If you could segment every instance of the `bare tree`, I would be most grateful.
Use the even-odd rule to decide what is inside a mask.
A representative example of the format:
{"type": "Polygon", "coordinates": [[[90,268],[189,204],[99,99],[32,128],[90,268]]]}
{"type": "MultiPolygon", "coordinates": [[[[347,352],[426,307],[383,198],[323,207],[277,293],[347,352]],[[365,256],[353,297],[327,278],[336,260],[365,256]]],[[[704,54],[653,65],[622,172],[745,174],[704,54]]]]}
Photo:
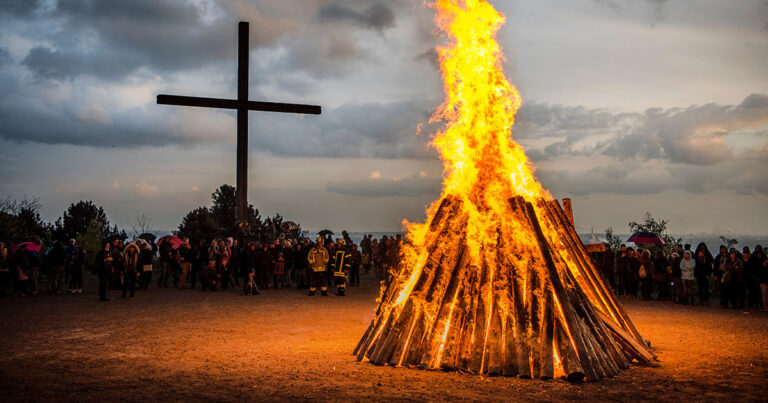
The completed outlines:
{"type": "Polygon", "coordinates": [[[136,217],[135,223],[131,225],[134,233],[134,238],[144,233],[152,232],[153,228],[151,219],[142,213],[136,217]]]}

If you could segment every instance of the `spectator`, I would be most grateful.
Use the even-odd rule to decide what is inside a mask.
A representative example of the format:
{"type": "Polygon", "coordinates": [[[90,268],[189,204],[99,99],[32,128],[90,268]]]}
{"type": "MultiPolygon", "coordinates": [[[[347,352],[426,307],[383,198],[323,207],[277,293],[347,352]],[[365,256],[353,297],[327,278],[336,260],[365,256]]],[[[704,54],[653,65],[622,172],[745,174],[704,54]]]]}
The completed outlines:
{"type": "Polygon", "coordinates": [[[695,253],[696,266],[695,267],[694,275],[696,279],[699,296],[699,300],[701,304],[709,305],[709,301],[710,279],[712,275],[713,258],[706,245],[702,242],[697,247],[695,253]]]}
{"type": "Polygon", "coordinates": [[[84,272],[87,259],[87,252],[81,247],[76,245],[71,262],[71,275],[69,288],[72,294],[82,294],[83,280],[83,272],[84,272]]]}
{"type": "Polygon", "coordinates": [[[691,257],[692,252],[689,250],[684,250],[683,258],[680,263],[681,277],[683,289],[683,293],[682,303],[693,305],[694,303],[694,287],[695,279],[694,275],[695,265],[695,260],[691,257]]]}

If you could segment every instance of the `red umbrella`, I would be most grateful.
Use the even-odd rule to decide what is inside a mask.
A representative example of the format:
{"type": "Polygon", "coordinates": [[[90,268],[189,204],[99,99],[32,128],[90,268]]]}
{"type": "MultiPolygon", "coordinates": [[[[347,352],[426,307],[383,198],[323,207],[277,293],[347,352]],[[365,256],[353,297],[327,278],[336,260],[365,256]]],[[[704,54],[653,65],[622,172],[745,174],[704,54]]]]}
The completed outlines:
{"type": "Polygon", "coordinates": [[[173,235],[166,235],[158,240],[156,243],[157,246],[159,246],[166,242],[170,242],[173,248],[177,248],[183,244],[183,240],[177,236],[173,235]]]}
{"type": "Polygon", "coordinates": [[[664,245],[665,241],[660,237],[656,234],[651,232],[637,232],[632,235],[627,241],[629,242],[633,242],[637,244],[655,244],[664,245]]]}
{"type": "Polygon", "coordinates": [[[40,246],[33,242],[24,242],[22,243],[16,244],[12,249],[13,252],[16,252],[20,247],[25,246],[28,251],[39,252],[40,250],[40,246]]]}

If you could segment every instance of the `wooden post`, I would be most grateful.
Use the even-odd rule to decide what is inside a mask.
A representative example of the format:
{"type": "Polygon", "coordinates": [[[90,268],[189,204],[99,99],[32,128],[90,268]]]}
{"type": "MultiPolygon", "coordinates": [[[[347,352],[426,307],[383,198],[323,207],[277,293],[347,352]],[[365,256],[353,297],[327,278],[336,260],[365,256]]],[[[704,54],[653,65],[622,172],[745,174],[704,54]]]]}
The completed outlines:
{"type": "Polygon", "coordinates": [[[572,206],[572,202],[570,198],[564,198],[563,201],[563,207],[565,214],[569,221],[571,225],[575,227],[572,206]]]}

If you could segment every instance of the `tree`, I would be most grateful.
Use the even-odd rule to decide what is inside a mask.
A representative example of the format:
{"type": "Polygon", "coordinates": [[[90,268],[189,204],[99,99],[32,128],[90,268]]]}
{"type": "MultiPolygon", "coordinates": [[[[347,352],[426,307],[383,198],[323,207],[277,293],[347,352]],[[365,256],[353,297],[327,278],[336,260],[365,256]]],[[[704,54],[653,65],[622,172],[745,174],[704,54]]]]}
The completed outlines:
{"type": "Polygon", "coordinates": [[[0,239],[7,242],[15,243],[39,239],[45,244],[49,244],[52,238],[53,227],[48,223],[44,222],[40,216],[39,211],[42,206],[37,198],[27,199],[25,195],[24,200],[18,201],[13,200],[8,197],[4,199],[0,200],[0,239]]]}
{"type": "Polygon", "coordinates": [[[606,239],[610,249],[615,253],[619,252],[620,247],[623,242],[618,236],[615,236],[612,227],[608,227],[605,232],[606,239]]]}
{"type": "MultiPolygon", "coordinates": [[[[55,228],[54,233],[57,240],[65,241],[68,239],[78,238],[76,237],[94,225],[100,231],[102,238],[112,233],[109,221],[102,207],[98,207],[91,201],[84,201],[80,201],[72,204],[65,210],[63,214],[55,223],[55,228]]],[[[115,232],[118,232],[115,226],[115,232]]]]}
{"type": "Polygon", "coordinates": [[[183,218],[178,230],[173,233],[182,238],[188,237],[195,246],[203,239],[209,241],[215,238],[221,233],[221,229],[215,220],[213,215],[207,207],[200,207],[190,212],[183,218]]]}
{"type": "MultiPolygon", "coordinates": [[[[223,184],[212,195],[212,205],[210,209],[213,218],[220,228],[219,236],[229,236],[237,233],[237,224],[235,219],[236,203],[236,187],[227,184],[223,184]]],[[[253,206],[249,204],[247,214],[246,221],[250,223],[252,227],[256,228],[261,222],[258,211],[253,206]]]]}
{"type": "Polygon", "coordinates": [[[88,264],[90,267],[94,263],[96,255],[103,246],[101,243],[104,238],[102,223],[96,220],[92,220],[86,227],[85,230],[77,234],[75,238],[77,245],[81,246],[86,251],[88,264]]]}
{"type": "Polygon", "coordinates": [[[150,218],[143,214],[137,216],[134,224],[132,224],[132,229],[134,234],[134,238],[135,238],[142,234],[152,232],[153,228],[152,227],[152,222],[150,218]]]}
{"type": "Polygon", "coordinates": [[[682,238],[676,238],[668,233],[667,226],[670,220],[661,220],[657,221],[650,213],[646,212],[642,222],[640,223],[633,221],[628,224],[631,233],[640,232],[650,232],[656,234],[664,240],[665,244],[663,248],[667,250],[682,242],[682,238]]]}

